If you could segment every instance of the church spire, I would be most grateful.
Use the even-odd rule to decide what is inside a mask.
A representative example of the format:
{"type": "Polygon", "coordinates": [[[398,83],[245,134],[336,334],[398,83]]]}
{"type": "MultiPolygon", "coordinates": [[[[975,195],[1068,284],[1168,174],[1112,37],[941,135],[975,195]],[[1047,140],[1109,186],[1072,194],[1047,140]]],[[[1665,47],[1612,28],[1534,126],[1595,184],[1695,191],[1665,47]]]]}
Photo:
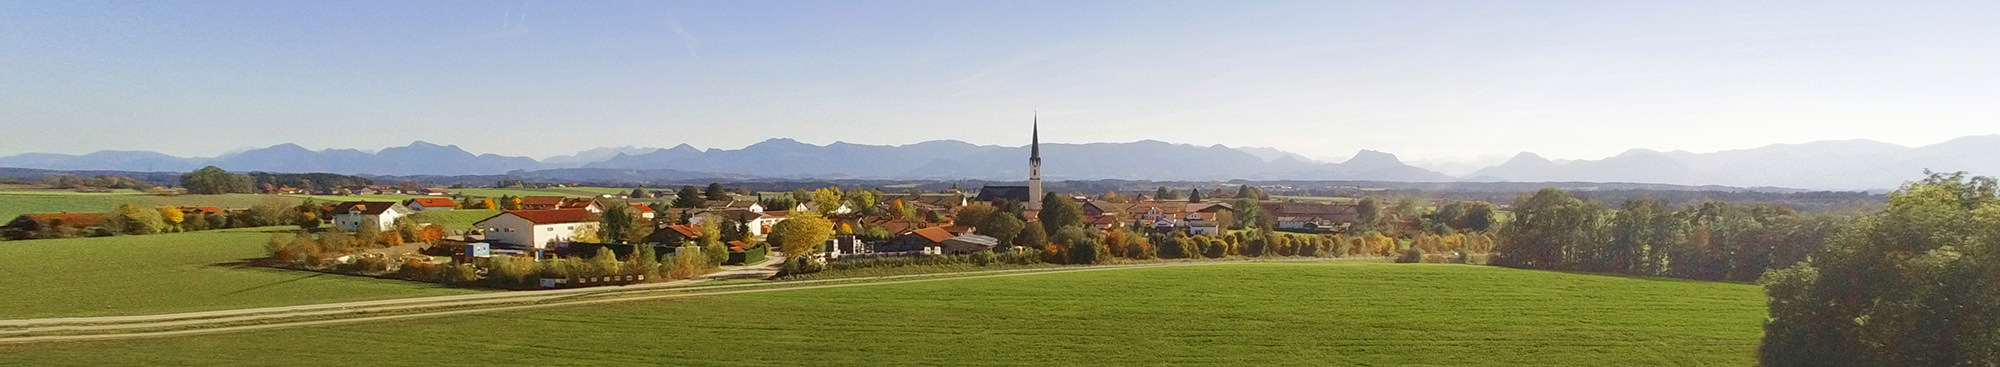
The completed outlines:
{"type": "Polygon", "coordinates": [[[1034,115],[1033,124],[1031,128],[1031,160],[1036,161],[1040,161],[1039,152],[1038,125],[1038,112],[1034,115]]]}

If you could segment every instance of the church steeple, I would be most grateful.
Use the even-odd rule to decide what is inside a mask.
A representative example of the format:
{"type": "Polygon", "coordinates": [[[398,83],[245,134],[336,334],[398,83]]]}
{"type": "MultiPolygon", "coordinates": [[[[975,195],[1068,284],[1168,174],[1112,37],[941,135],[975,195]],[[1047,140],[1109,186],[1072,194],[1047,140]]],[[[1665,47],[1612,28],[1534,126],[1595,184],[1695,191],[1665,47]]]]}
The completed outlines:
{"type": "Polygon", "coordinates": [[[1040,162],[1039,151],[1038,126],[1038,112],[1034,117],[1031,129],[1031,162],[1040,162]]]}
{"type": "Polygon", "coordinates": [[[1041,210],[1043,192],[1040,171],[1041,160],[1039,153],[1038,112],[1033,117],[1031,128],[1031,145],[1029,188],[1029,195],[1026,209],[1041,210]]]}

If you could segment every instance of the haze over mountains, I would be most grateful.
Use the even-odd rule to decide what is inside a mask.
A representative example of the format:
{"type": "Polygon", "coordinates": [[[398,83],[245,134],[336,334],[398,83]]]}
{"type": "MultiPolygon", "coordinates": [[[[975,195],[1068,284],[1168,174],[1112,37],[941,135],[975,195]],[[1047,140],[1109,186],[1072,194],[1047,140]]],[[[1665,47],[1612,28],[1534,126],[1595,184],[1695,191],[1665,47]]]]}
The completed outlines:
{"type": "MultiPolygon", "coordinates": [[[[1044,174],[1050,179],[1213,180],[1350,180],[1424,182],[1467,181],[1490,182],[1617,182],[1820,189],[1890,189],[1926,170],[2000,174],[2000,135],[1966,137],[1923,147],[1909,147],[1866,140],[1826,141],[1704,153],[1637,149],[1599,160],[1553,161],[1525,151],[1502,163],[1475,170],[1463,163],[1431,161],[1428,165],[1470,174],[1451,175],[1411,165],[1386,152],[1364,150],[1342,163],[1321,162],[1273,148],[1186,145],[1150,140],[1125,143],[1043,144],[1044,174]]],[[[303,172],[407,176],[436,175],[514,175],[532,177],[621,177],[636,172],[672,172],[678,177],[858,179],[948,179],[1019,180],[1026,176],[1027,147],[1007,147],[942,140],[895,146],[840,143],[814,145],[780,137],[737,149],[699,149],[683,144],[670,148],[606,147],[540,160],[525,157],[469,153],[459,147],[422,142],[370,152],[353,149],[310,150],[290,143],[207,158],[174,156],[144,151],[105,151],[82,155],[32,153],[0,158],[0,167],[64,170],[173,172],[213,165],[234,171],[303,172]]]]}

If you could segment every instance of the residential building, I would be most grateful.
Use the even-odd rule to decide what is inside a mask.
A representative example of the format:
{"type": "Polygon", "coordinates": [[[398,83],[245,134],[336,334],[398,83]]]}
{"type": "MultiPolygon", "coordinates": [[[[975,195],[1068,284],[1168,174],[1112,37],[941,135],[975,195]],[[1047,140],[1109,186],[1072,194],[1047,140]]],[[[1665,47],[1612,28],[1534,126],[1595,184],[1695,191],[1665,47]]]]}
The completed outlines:
{"type": "Polygon", "coordinates": [[[404,205],[415,211],[429,211],[440,210],[447,211],[456,209],[457,203],[450,198],[438,197],[427,197],[423,198],[415,198],[404,201],[404,205]]]}
{"type": "Polygon", "coordinates": [[[582,209],[554,209],[552,210],[516,210],[506,211],[475,223],[475,228],[482,230],[487,242],[505,244],[523,248],[542,249],[549,249],[558,244],[571,241],[579,230],[596,228],[598,224],[593,217],[593,213],[582,209]]]}
{"type": "Polygon", "coordinates": [[[379,230],[389,230],[393,228],[394,221],[406,215],[413,213],[411,209],[397,202],[372,202],[357,201],[338,204],[330,211],[333,215],[333,222],[337,228],[347,231],[357,231],[365,225],[374,227],[379,230]]]}

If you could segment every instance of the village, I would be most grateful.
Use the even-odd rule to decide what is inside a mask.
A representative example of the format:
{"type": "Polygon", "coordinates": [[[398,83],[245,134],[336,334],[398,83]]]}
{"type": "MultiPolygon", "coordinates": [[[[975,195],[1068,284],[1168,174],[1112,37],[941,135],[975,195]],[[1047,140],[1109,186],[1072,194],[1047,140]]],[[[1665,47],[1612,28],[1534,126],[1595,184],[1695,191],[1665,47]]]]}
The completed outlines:
{"type": "MultiPolygon", "coordinates": [[[[1099,263],[1101,258],[1199,258],[1298,250],[1266,250],[1280,241],[1273,233],[1287,234],[1320,256],[1390,256],[1425,238],[1415,234],[1424,220],[1415,215],[1383,215],[1392,209],[1373,201],[1275,198],[1256,186],[1192,188],[1186,193],[1163,186],[1152,192],[1061,193],[1043,192],[1039,132],[1032,131],[1027,185],[986,185],[973,191],[827,187],[780,192],[754,192],[717,183],[669,190],[606,188],[593,195],[477,195],[479,188],[402,185],[262,185],[253,189],[262,195],[306,198],[294,207],[266,202],[247,208],[200,206],[124,207],[109,213],[34,213],[21,215],[1,228],[9,239],[87,237],[282,225],[299,227],[296,234],[274,234],[265,266],[505,288],[550,288],[634,283],[697,276],[729,266],[758,267],[775,276],[811,272],[845,260],[1012,256],[1022,263],[1099,263]],[[778,241],[784,228],[797,217],[810,217],[809,240],[778,241]],[[1072,254],[1077,241],[1091,241],[1089,255],[1072,254]]],[[[1465,244],[1491,241],[1461,237],[1416,246],[1435,258],[1465,260],[1465,244]]],[[[210,168],[188,174],[196,181],[230,182],[233,174],[210,168]]],[[[495,184],[571,188],[577,183],[537,184],[514,181],[495,184]]],[[[1480,221],[1492,222],[1491,205],[1480,221]]]]}

